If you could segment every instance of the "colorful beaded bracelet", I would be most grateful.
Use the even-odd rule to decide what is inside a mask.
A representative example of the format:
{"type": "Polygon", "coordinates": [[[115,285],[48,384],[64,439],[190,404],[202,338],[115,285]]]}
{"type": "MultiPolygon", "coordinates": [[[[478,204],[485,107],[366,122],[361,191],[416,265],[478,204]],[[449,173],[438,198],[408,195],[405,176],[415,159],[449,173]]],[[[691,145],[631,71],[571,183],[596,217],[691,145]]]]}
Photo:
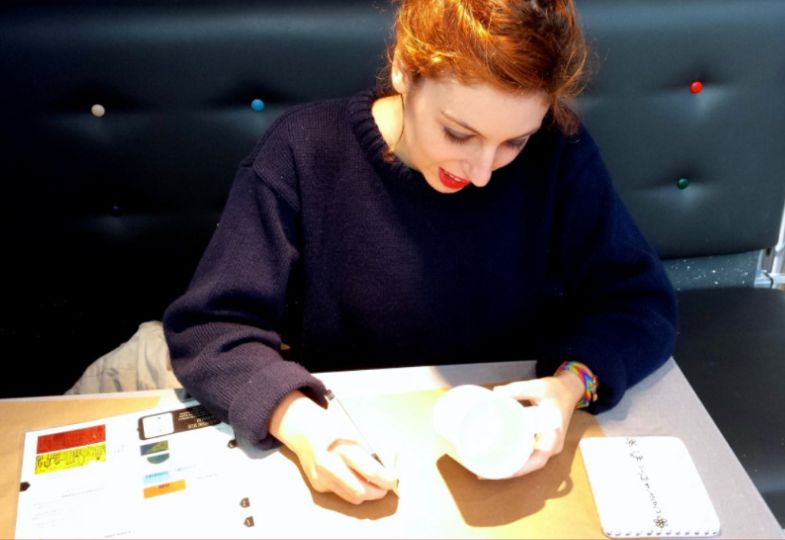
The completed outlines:
{"type": "Polygon", "coordinates": [[[564,361],[559,367],[556,372],[567,371],[571,372],[579,376],[583,382],[585,389],[583,397],[577,404],[575,408],[583,408],[587,407],[593,402],[597,400],[598,379],[586,365],[576,361],[564,361]]]}

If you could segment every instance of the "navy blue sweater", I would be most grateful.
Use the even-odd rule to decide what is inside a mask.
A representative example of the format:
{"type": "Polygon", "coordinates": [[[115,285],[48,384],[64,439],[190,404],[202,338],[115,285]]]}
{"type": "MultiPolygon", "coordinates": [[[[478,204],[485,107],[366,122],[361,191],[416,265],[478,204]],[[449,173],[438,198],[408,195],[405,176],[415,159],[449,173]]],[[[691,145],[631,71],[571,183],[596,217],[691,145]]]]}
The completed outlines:
{"type": "Polygon", "coordinates": [[[163,319],[175,373],[190,393],[221,419],[232,424],[237,434],[265,447],[276,443],[266,432],[270,416],[284,395],[298,388],[322,404],[324,388],[311,371],[537,358],[539,375],[552,374],[561,361],[574,358],[590,366],[600,380],[599,400],[591,407],[595,413],[615,405],[628,387],[649,374],[671,355],[675,337],[675,304],[672,289],[657,256],[641,235],[616,194],[596,146],[585,129],[568,139],[555,128],[541,128],[513,163],[495,172],[488,187],[470,186],[452,195],[434,191],[419,173],[384,155],[386,146],[371,115],[372,91],[349,98],[300,106],[279,117],[240,166],[218,228],[186,293],[169,307],[163,319]],[[281,354],[282,341],[290,347],[287,361],[281,354]]]}

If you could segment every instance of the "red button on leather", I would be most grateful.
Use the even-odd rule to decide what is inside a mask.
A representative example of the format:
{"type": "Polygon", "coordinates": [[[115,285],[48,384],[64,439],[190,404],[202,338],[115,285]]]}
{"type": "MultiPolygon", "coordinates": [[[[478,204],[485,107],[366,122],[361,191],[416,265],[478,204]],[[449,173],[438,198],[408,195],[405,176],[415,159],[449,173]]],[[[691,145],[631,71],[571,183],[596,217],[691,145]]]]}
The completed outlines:
{"type": "Polygon", "coordinates": [[[703,83],[700,81],[696,80],[691,83],[690,88],[691,93],[696,94],[700,93],[703,89],[703,83]]]}

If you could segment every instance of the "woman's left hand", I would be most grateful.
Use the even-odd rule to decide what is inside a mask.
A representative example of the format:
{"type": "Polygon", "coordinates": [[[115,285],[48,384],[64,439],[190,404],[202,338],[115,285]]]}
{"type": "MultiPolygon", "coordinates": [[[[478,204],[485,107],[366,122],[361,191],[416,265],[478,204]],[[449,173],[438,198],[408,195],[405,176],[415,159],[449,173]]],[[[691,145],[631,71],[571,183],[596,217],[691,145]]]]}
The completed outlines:
{"type": "Polygon", "coordinates": [[[559,454],[563,449],[565,437],[576,405],[584,395],[584,384],[576,374],[566,371],[561,371],[557,375],[543,378],[516,382],[495,387],[494,391],[510,396],[519,401],[526,400],[539,407],[544,415],[549,418],[554,418],[555,427],[544,430],[537,435],[533,452],[527,462],[515,473],[510,477],[516,477],[524,475],[544,467],[552,456],[559,454]]]}

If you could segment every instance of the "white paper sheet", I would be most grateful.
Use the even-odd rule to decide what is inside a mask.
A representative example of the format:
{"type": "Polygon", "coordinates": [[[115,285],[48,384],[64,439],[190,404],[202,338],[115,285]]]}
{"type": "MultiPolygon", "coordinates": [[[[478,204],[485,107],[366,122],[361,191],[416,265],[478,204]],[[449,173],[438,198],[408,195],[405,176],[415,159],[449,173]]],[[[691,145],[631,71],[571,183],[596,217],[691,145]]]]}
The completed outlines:
{"type": "Polygon", "coordinates": [[[173,537],[206,538],[258,536],[258,529],[253,522],[254,508],[244,503],[249,468],[261,463],[271,453],[236,447],[232,429],[211,416],[194,401],[175,409],[143,412],[27,433],[25,439],[16,530],[16,538],[111,538],[118,537],[151,538],[173,537]]]}

